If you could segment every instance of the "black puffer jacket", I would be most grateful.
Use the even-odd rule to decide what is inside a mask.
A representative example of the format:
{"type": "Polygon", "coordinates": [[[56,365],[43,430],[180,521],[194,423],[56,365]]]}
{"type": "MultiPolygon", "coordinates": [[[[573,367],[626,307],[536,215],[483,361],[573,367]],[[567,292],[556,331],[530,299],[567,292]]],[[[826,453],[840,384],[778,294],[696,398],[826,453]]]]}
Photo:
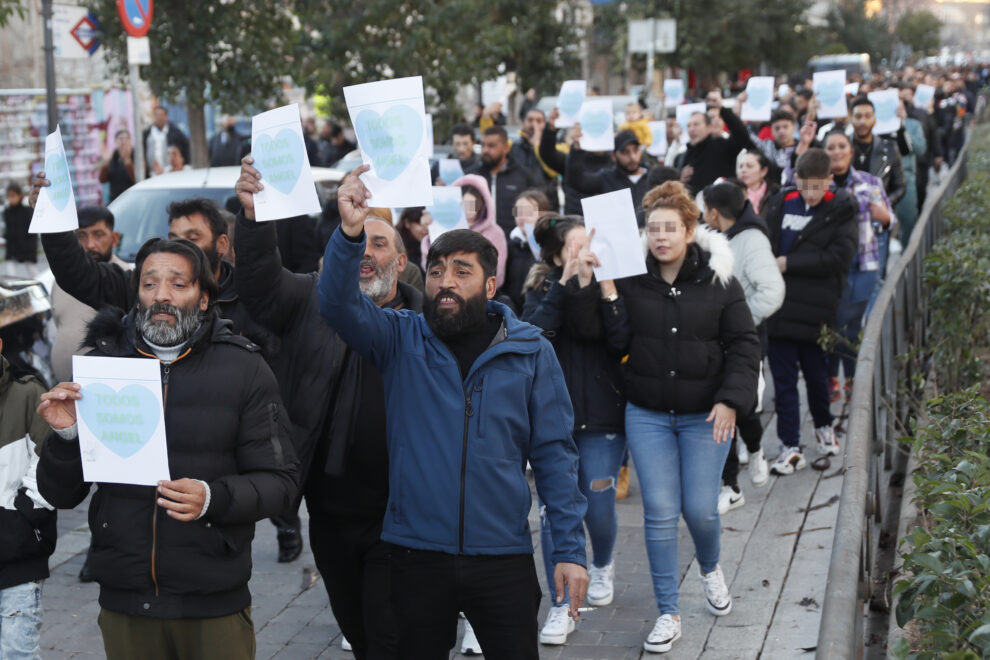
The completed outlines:
{"type": "MultiPolygon", "coordinates": [[[[375,515],[383,518],[388,494],[386,445],[382,437],[380,445],[359,447],[355,454],[355,443],[374,444],[378,439],[353,437],[353,426],[360,426],[354,416],[362,406],[360,401],[362,377],[382,378],[377,374],[367,374],[374,366],[352,351],[331,327],[324,324],[319,314],[317,290],[318,273],[295,274],[282,267],[279,251],[275,250],[276,234],[275,223],[251,221],[239,214],[234,248],[242,264],[235,273],[239,296],[254,318],[280,339],[284,358],[273,366],[292,421],[293,441],[300,459],[303,482],[311,475],[324,484],[303,484],[310,506],[345,515],[375,515]],[[330,501],[323,494],[345,480],[348,497],[330,501]],[[363,460],[363,472],[353,460],[358,453],[363,460]],[[319,462],[312,464],[315,455],[319,462]]],[[[412,286],[398,282],[405,308],[422,311],[422,294],[412,286]]],[[[384,412],[384,388],[377,406],[384,412]]]]}
{"type": "Polygon", "coordinates": [[[522,319],[552,333],[551,340],[562,369],[574,410],[574,430],[613,433],[621,433],[624,429],[625,399],[622,392],[623,383],[620,367],[621,352],[607,345],[602,315],[617,313],[613,309],[622,305],[621,300],[611,304],[602,302],[599,285],[594,281],[587,287],[580,288],[576,276],[564,285],[560,283],[562,268],[558,267],[546,272],[546,266],[538,264],[533,288],[528,288],[522,319]]]}
{"type": "MultiPolygon", "coordinates": [[[[191,350],[162,370],[170,476],[174,479],[187,478],[203,480],[210,486],[211,499],[206,514],[198,520],[183,523],[170,517],[157,504],[155,487],[100,483],[88,509],[92,539],[90,567],[101,587],[100,604],[106,609],[124,614],[157,618],[203,618],[229,615],[250,606],[251,547],[256,521],[284,512],[297,492],[297,463],[289,437],[288,417],[279,398],[275,379],[251,342],[230,332],[229,323],[211,314],[189,342],[191,350]]],[[[53,432],[46,439],[38,470],[39,491],[57,508],[74,508],[86,498],[92,484],[84,482],[78,440],[66,441],[53,432]]],[[[96,346],[89,355],[136,358],[152,352],[135,333],[134,312],[122,318],[120,310],[103,310],[90,325],[86,345],[96,346]]]]}
{"type": "Polygon", "coordinates": [[[615,282],[626,309],[618,307],[619,313],[605,316],[606,327],[613,345],[626,347],[629,357],[623,366],[628,400],[638,406],[657,411],[684,414],[708,413],[715,403],[723,403],[745,415],[755,406],[761,348],[741,286],[732,276],[732,256],[726,238],[699,226],[673,286],[662,279],[658,263],[651,253],[647,255],[647,274],[615,282]]]}
{"type": "Polygon", "coordinates": [[[579,149],[572,148],[567,157],[567,165],[565,171],[565,182],[580,194],[582,198],[630,188],[638,226],[643,227],[645,223],[645,216],[642,206],[642,201],[648,189],[648,178],[645,170],[635,183],[630,179],[627,173],[616,164],[595,172],[589,172],[586,161],[590,153],[579,149]]]}
{"type": "MultiPolygon", "coordinates": [[[[782,307],[767,320],[768,337],[817,343],[823,327],[834,327],[839,303],[858,244],[857,206],[844,188],[828,193],[811,220],[799,234],[786,255],[787,265],[784,273],[785,297],[782,307]]],[[[765,218],[774,255],[779,256],[784,201],[801,194],[793,188],[786,188],[769,200],[765,218]]]]}

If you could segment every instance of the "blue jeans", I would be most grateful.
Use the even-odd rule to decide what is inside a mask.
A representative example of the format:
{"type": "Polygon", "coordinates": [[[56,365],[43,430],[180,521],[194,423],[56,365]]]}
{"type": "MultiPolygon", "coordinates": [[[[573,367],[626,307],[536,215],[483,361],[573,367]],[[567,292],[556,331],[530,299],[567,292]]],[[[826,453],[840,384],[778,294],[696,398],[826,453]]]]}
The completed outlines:
{"type": "MultiPolygon", "coordinates": [[[[618,522],[615,508],[618,473],[626,447],[625,436],[621,434],[609,434],[597,432],[574,432],[574,438],[579,454],[579,489],[588,501],[585,521],[593,552],[592,565],[602,568],[611,562],[617,535],[618,522]]],[[[542,502],[540,502],[541,524],[541,546],[551,602],[556,605],[555,588],[553,582],[554,566],[552,562],[553,544],[549,522],[542,502]]],[[[570,601],[565,593],[564,604],[570,601]]]]}
{"type": "Polygon", "coordinates": [[[42,581],[26,583],[0,590],[0,657],[4,660],[35,660],[40,658],[40,636],[43,614],[41,601],[42,581]]]}
{"type": "Polygon", "coordinates": [[[717,568],[720,551],[720,521],[717,506],[721,474],[730,448],[731,442],[716,443],[713,437],[713,423],[705,421],[707,414],[672,414],[646,409],[627,403],[626,412],[626,436],[641,488],[644,510],[646,547],[659,614],[678,614],[678,522],[682,513],[695,545],[695,554],[702,572],[707,573],[717,568]]]}

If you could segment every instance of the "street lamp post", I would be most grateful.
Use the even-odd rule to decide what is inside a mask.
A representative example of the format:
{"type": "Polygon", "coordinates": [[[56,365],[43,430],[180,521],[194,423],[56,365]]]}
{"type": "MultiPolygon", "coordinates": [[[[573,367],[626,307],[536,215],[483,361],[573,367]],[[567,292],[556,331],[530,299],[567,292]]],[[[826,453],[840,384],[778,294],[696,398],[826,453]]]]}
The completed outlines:
{"type": "Polygon", "coordinates": [[[48,133],[54,132],[58,121],[58,113],[56,91],[54,57],[54,49],[52,31],[53,11],[52,0],[42,0],[43,34],[45,59],[47,113],[48,133]]]}

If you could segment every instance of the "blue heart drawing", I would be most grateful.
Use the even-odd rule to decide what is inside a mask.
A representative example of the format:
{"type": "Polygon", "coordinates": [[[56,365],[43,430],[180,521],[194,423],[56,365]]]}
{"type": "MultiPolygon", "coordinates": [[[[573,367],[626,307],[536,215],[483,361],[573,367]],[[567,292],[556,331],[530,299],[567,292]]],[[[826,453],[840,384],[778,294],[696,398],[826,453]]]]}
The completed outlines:
{"type": "Polygon", "coordinates": [[[356,117],[355,128],[361,148],[371,158],[375,176],[384,180],[393,181],[406,170],[419,148],[424,136],[423,118],[411,106],[399,104],[391,107],[382,114],[372,110],[362,110],[356,117]]]}
{"type": "Polygon", "coordinates": [[[895,100],[887,95],[878,99],[873,99],[875,109],[876,119],[878,123],[888,122],[893,119],[896,114],[897,104],[895,100]]]}
{"type": "Polygon", "coordinates": [[[602,136],[608,131],[612,129],[612,116],[606,111],[600,110],[583,113],[580,119],[581,128],[582,132],[592,137],[602,136]]]}
{"type": "Polygon", "coordinates": [[[831,80],[818,84],[815,88],[815,92],[821,102],[824,106],[832,106],[840,103],[844,96],[845,84],[839,80],[831,80]]]}
{"type": "Polygon", "coordinates": [[[750,105],[754,108],[762,108],[770,104],[772,99],[772,90],[765,86],[755,86],[747,92],[747,99],[750,105]]]}
{"type": "Polygon", "coordinates": [[[448,230],[451,229],[459,223],[463,216],[463,204],[461,199],[444,199],[436,202],[433,206],[427,207],[427,209],[434,222],[448,230]]]}
{"type": "Polygon", "coordinates": [[[577,115],[585,99],[585,93],[578,89],[570,89],[559,97],[557,105],[561,113],[566,115],[573,116],[577,115]]]}
{"type": "Polygon", "coordinates": [[[149,388],[142,385],[128,385],[118,392],[103,383],[93,383],[82,388],[82,399],[77,402],[77,409],[86,425],[96,436],[99,441],[111,451],[122,458],[129,458],[142,449],[150,440],[160,421],[160,405],[156,396],[149,388]]]}
{"type": "Polygon", "coordinates": [[[70,199],[71,195],[69,175],[66,157],[63,150],[48,156],[45,161],[45,175],[52,182],[48,189],[48,197],[54,207],[60,211],[64,211],[70,199]]]}
{"type": "Polygon", "coordinates": [[[441,159],[438,166],[439,176],[446,186],[450,186],[463,175],[463,170],[460,161],[456,159],[441,159]]]}
{"type": "Polygon", "coordinates": [[[274,138],[267,134],[259,135],[252,149],[255,165],[266,182],[285,195],[289,195],[296,186],[302,170],[306,152],[303,142],[298,133],[287,128],[279,131],[274,138]]]}

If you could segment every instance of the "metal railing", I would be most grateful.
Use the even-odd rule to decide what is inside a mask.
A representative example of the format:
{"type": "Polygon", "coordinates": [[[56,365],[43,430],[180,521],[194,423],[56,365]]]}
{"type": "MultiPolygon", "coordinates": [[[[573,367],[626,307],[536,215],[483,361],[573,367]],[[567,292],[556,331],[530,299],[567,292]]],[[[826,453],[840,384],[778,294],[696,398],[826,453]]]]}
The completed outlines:
{"type": "MultiPolygon", "coordinates": [[[[952,168],[929,198],[904,252],[888,274],[863,331],[854,377],[844,454],[844,473],[817,645],[817,657],[831,659],[863,658],[865,652],[866,606],[873,596],[874,580],[873,569],[884,515],[898,516],[898,511],[883,511],[883,471],[892,465],[900,430],[908,427],[908,418],[911,414],[909,395],[898,386],[911,378],[911,361],[898,357],[926,344],[928,316],[923,279],[925,258],[945,229],[942,207],[966,178],[970,142],[968,138],[952,168]]],[[[982,98],[978,117],[986,107],[982,98]]]]}

